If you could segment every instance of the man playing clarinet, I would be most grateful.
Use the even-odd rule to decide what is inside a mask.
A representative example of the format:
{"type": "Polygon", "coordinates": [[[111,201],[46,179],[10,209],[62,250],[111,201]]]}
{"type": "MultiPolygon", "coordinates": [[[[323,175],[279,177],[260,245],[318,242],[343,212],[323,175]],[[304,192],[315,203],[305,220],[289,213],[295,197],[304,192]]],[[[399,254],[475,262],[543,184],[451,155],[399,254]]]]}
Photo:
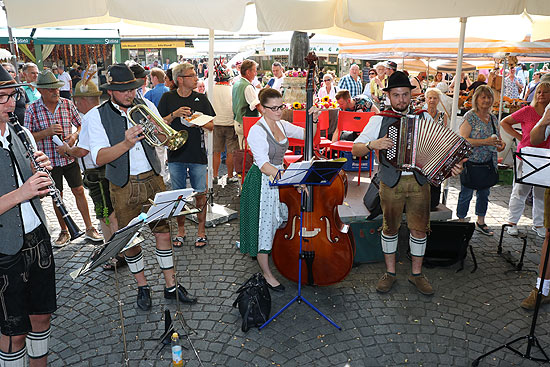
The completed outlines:
{"type": "Polygon", "coordinates": [[[31,166],[35,163],[44,168],[52,169],[49,159],[44,153],[36,150],[36,145],[31,133],[27,129],[22,128],[28,140],[34,146],[34,163],[30,160],[26,147],[9,122],[9,113],[13,113],[19,92],[19,86],[4,68],[0,66],[0,141],[2,148],[0,155],[0,169],[4,174],[0,184],[0,263],[0,350],[0,366],[26,366],[27,354],[30,358],[30,366],[46,366],[47,360],[51,315],[56,309],[55,268],[50,238],[40,198],[49,192],[48,185],[54,185],[46,172],[34,172],[31,166]]]}
{"type": "MultiPolygon", "coordinates": [[[[412,271],[408,279],[422,294],[432,295],[434,290],[427,278],[422,272],[422,264],[426,246],[427,238],[426,234],[429,229],[430,205],[430,187],[425,177],[416,172],[402,172],[398,170],[387,161],[383,155],[379,155],[380,163],[379,170],[380,182],[380,198],[383,215],[383,227],[381,239],[386,265],[386,272],[379,280],[376,287],[377,291],[383,293],[389,292],[396,280],[396,254],[398,242],[398,233],[404,207],[406,208],[407,222],[410,233],[409,244],[412,257],[412,271]]],[[[388,149],[393,146],[393,142],[387,135],[389,125],[395,122],[396,118],[381,114],[372,117],[360,135],[354,142],[352,152],[353,156],[363,156],[372,151],[388,149]]],[[[397,71],[388,78],[388,86],[382,90],[388,94],[393,112],[399,115],[413,114],[410,108],[412,86],[407,76],[403,72],[397,71]]],[[[452,175],[458,175],[462,169],[461,163],[452,168],[452,175]]],[[[424,114],[425,118],[432,119],[426,112],[419,112],[424,114]]]]}

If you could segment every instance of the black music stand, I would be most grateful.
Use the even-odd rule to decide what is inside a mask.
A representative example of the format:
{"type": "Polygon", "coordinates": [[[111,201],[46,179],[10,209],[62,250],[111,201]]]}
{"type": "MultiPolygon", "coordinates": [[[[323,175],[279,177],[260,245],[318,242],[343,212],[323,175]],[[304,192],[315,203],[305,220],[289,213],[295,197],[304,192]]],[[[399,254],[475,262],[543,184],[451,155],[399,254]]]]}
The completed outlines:
{"type": "Polygon", "coordinates": [[[190,332],[195,334],[195,331],[189,327],[184,318],[180,306],[179,297],[177,293],[179,288],[176,256],[173,248],[171,219],[183,215],[195,214],[201,212],[204,208],[198,208],[188,200],[196,194],[189,195],[192,193],[192,189],[180,189],[178,190],[167,191],[156,194],[155,199],[148,211],[147,216],[147,222],[159,221],[164,219],[168,221],[170,229],[170,241],[172,245],[174,268],[174,278],[176,290],[176,306],[175,319],[168,324],[167,317],[169,310],[165,309],[165,330],[159,339],[160,348],[157,354],[167,345],[172,332],[176,331],[175,324],[177,319],[184,332],[177,335],[185,335],[195,354],[201,366],[203,365],[199,355],[192,341],[189,336],[190,332]]]}
{"type": "MultiPolygon", "coordinates": [[[[293,167],[302,166],[302,168],[292,168],[293,164],[284,172],[279,170],[274,180],[269,184],[273,186],[300,185],[310,185],[314,186],[325,185],[330,185],[339,173],[347,159],[337,159],[339,160],[319,161],[310,161],[300,162],[293,167]]],[[[260,331],[295,302],[299,303],[304,302],[326,320],[340,331],[341,327],[319,310],[302,295],[302,265],[303,255],[302,250],[303,238],[302,234],[303,226],[303,215],[305,208],[301,205],[300,218],[300,246],[298,260],[298,294],[274,315],[262,325],[259,327],[260,331]]],[[[304,202],[303,197],[306,192],[302,191],[302,203],[304,202]]]]}
{"type": "Polygon", "coordinates": [[[103,245],[98,246],[96,250],[92,252],[89,259],[81,268],[71,272],[70,276],[74,279],[79,276],[86,274],[110,260],[112,260],[115,272],[115,282],[117,293],[117,300],[121,322],[121,329],[123,341],[124,355],[124,361],[126,366],[130,365],[128,354],[124,320],[120,292],[117,263],[114,259],[117,254],[133,247],[144,241],[138,238],[141,229],[145,223],[146,215],[140,215],[127,226],[115,232],[111,237],[108,242],[103,245]]]}
{"type": "MultiPolygon", "coordinates": [[[[545,280],[545,275],[547,270],[549,257],[548,247],[544,259],[541,278],[542,280],[538,290],[535,307],[529,334],[519,337],[496,348],[486,353],[475,359],[472,363],[474,367],[479,365],[480,360],[500,350],[505,348],[524,358],[535,361],[544,362],[549,363],[550,359],[540,344],[535,334],[539,310],[541,305],[542,297],[542,291],[545,280]],[[528,339],[525,353],[513,347],[512,344],[524,339],[528,339]],[[535,357],[531,355],[533,347],[537,347],[545,358],[535,357]]],[[[514,152],[514,175],[517,183],[522,183],[549,188],[550,180],[541,179],[541,175],[534,176],[538,173],[540,174],[543,170],[550,170],[550,157],[538,154],[524,153],[520,153],[514,152]],[[518,158],[522,159],[524,165],[528,165],[528,173],[518,172],[518,168],[516,160],[518,158]]],[[[546,238],[550,238],[550,229],[547,229],[546,238]]]]}

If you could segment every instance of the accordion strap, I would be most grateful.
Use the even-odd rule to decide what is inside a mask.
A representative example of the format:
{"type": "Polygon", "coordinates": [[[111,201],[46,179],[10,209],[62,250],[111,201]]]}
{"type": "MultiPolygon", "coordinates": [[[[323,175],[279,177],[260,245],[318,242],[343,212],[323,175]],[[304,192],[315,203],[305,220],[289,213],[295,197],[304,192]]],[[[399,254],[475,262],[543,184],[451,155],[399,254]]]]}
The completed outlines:
{"type": "MultiPolygon", "coordinates": [[[[390,110],[386,110],[388,111],[382,111],[375,115],[378,116],[393,118],[397,118],[399,119],[405,116],[405,115],[397,113],[397,112],[390,110]]],[[[414,115],[420,115],[428,111],[423,109],[418,109],[413,112],[414,115]]]]}

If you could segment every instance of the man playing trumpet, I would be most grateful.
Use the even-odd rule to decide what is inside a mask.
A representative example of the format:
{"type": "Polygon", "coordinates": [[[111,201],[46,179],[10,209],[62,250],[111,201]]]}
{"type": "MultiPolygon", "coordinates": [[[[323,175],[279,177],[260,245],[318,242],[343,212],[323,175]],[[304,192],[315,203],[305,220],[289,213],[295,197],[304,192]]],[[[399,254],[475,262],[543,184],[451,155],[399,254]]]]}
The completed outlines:
{"type": "MultiPolygon", "coordinates": [[[[114,64],[107,71],[107,83],[100,86],[107,91],[111,100],[92,110],[84,117],[89,124],[90,140],[90,151],[96,165],[106,165],[105,177],[110,181],[110,195],[119,227],[122,228],[142,212],[142,206],[149,204],[149,199],[153,199],[156,193],[166,190],[160,171],[160,163],[154,147],[141,141],[144,137],[142,126],[132,126],[128,119],[128,109],[137,104],[144,104],[152,110],[155,106],[149,101],[136,98],[136,90],[142,83],[136,80],[131,70],[125,64],[114,64]]],[[[156,238],[156,257],[165,278],[164,298],[171,299],[178,296],[180,301],[186,303],[196,303],[196,298],[192,297],[181,284],[176,290],[173,263],[173,256],[168,221],[162,220],[150,226],[156,238]]],[[[137,306],[144,311],[151,309],[151,290],[145,277],[143,254],[140,245],[125,251],[125,259],[138,284],[137,306]]]]}

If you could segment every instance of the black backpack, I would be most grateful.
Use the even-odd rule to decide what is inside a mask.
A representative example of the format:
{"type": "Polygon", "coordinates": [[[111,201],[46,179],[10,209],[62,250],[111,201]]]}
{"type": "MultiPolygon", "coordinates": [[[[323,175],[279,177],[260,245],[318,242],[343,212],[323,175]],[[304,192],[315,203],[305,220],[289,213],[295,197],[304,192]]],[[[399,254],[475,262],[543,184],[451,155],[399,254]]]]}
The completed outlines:
{"type": "Polygon", "coordinates": [[[267,283],[265,279],[261,273],[256,273],[235,292],[239,294],[233,304],[233,308],[238,306],[241,315],[243,319],[241,331],[246,332],[252,327],[258,327],[262,325],[268,320],[271,309],[271,299],[267,283]]]}
{"type": "Polygon", "coordinates": [[[379,192],[380,180],[377,172],[371,179],[371,181],[363,198],[363,202],[370,214],[366,219],[368,220],[372,220],[382,214],[382,211],[379,192]]]}

